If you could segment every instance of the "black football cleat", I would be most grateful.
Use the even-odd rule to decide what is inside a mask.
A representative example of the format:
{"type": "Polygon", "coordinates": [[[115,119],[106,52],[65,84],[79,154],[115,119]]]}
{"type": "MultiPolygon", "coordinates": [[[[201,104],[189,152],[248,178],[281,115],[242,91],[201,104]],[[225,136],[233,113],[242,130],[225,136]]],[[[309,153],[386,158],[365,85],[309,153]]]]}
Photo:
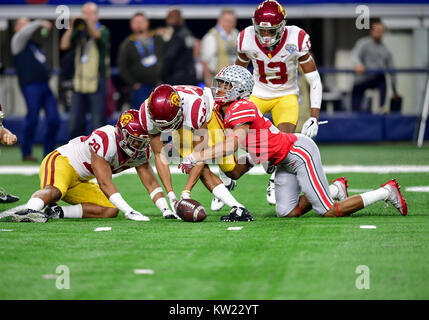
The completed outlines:
{"type": "Polygon", "coordinates": [[[234,206],[231,210],[229,214],[230,215],[223,216],[221,217],[221,221],[227,222],[244,221],[253,221],[254,219],[253,217],[247,209],[243,207],[238,207],[234,206]]]}
{"type": "Polygon", "coordinates": [[[19,200],[19,198],[20,197],[9,194],[6,194],[1,188],[0,191],[0,203],[11,203],[15,202],[19,200]]]}
{"type": "Polygon", "coordinates": [[[64,213],[62,208],[56,203],[49,203],[44,210],[44,212],[48,217],[49,219],[53,219],[64,218],[64,213]]]}
{"type": "Polygon", "coordinates": [[[48,215],[43,212],[30,209],[25,209],[15,212],[12,216],[12,221],[17,222],[32,222],[43,223],[47,221],[48,219],[48,215]]]}

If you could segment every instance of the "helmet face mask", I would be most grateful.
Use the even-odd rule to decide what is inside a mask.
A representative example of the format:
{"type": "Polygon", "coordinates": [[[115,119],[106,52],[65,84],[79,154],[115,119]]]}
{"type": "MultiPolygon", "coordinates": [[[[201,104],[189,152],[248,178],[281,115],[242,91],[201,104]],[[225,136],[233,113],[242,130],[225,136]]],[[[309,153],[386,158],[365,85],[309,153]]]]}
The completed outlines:
{"type": "Polygon", "coordinates": [[[231,65],[224,68],[214,77],[213,81],[212,90],[215,100],[218,105],[223,105],[229,102],[237,101],[238,100],[249,97],[253,89],[254,82],[253,77],[249,71],[245,68],[241,66],[235,65],[231,65]]]}
{"type": "Polygon", "coordinates": [[[252,19],[253,25],[255,30],[256,36],[260,44],[264,47],[271,47],[277,44],[281,39],[284,33],[286,22],[286,14],[283,6],[274,0],[266,0],[258,6],[256,10],[252,19]]]}

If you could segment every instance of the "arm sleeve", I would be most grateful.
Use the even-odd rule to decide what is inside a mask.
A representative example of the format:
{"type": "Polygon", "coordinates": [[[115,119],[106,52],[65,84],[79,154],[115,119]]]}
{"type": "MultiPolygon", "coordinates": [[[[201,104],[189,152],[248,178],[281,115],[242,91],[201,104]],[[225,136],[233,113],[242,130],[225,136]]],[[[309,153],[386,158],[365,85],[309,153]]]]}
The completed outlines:
{"type": "Polygon", "coordinates": [[[41,20],[36,20],[23,27],[21,30],[14,34],[12,38],[11,45],[11,50],[13,55],[17,55],[18,54],[24,49],[27,44],[28,41],[33,34],[41,25],[41,20]]]}

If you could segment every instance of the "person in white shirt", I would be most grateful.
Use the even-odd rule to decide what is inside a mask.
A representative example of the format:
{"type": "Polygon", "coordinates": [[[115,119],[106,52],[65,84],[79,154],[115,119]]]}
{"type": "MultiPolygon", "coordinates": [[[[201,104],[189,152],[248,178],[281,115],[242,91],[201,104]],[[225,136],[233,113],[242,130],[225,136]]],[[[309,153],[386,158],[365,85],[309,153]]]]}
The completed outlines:
{"type": "Polygon", "coordinates": [[[230,9],[223,9],[215,27],[211,28],[202,39],[201,46],[201,60],[203,67],[204,84],[209,87],[211,86],[213,77],[223,68],[235,62],[237,52],[235,43],[238,36],[239,32],[236,28],[237,20],[234,11],[230,9]]]}

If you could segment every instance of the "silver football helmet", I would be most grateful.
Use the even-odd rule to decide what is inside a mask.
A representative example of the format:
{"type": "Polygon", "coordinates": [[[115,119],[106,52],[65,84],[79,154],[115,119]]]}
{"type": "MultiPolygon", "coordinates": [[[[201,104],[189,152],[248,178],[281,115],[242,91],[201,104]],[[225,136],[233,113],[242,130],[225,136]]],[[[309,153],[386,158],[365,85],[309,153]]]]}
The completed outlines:
{"type": "Polygon", "coordinates": [[[228,102],[234,101],[249,97],[253,89],[254,84],[254,80],[252,74],[245,68],[241,66],[237,65],[229,65],[221,70],[213,79],[212,89],[213,95],[217,104],[222,105],[228,102]],[[224,95],[220,95],[220,91],[226,91],[224,95]]]}

